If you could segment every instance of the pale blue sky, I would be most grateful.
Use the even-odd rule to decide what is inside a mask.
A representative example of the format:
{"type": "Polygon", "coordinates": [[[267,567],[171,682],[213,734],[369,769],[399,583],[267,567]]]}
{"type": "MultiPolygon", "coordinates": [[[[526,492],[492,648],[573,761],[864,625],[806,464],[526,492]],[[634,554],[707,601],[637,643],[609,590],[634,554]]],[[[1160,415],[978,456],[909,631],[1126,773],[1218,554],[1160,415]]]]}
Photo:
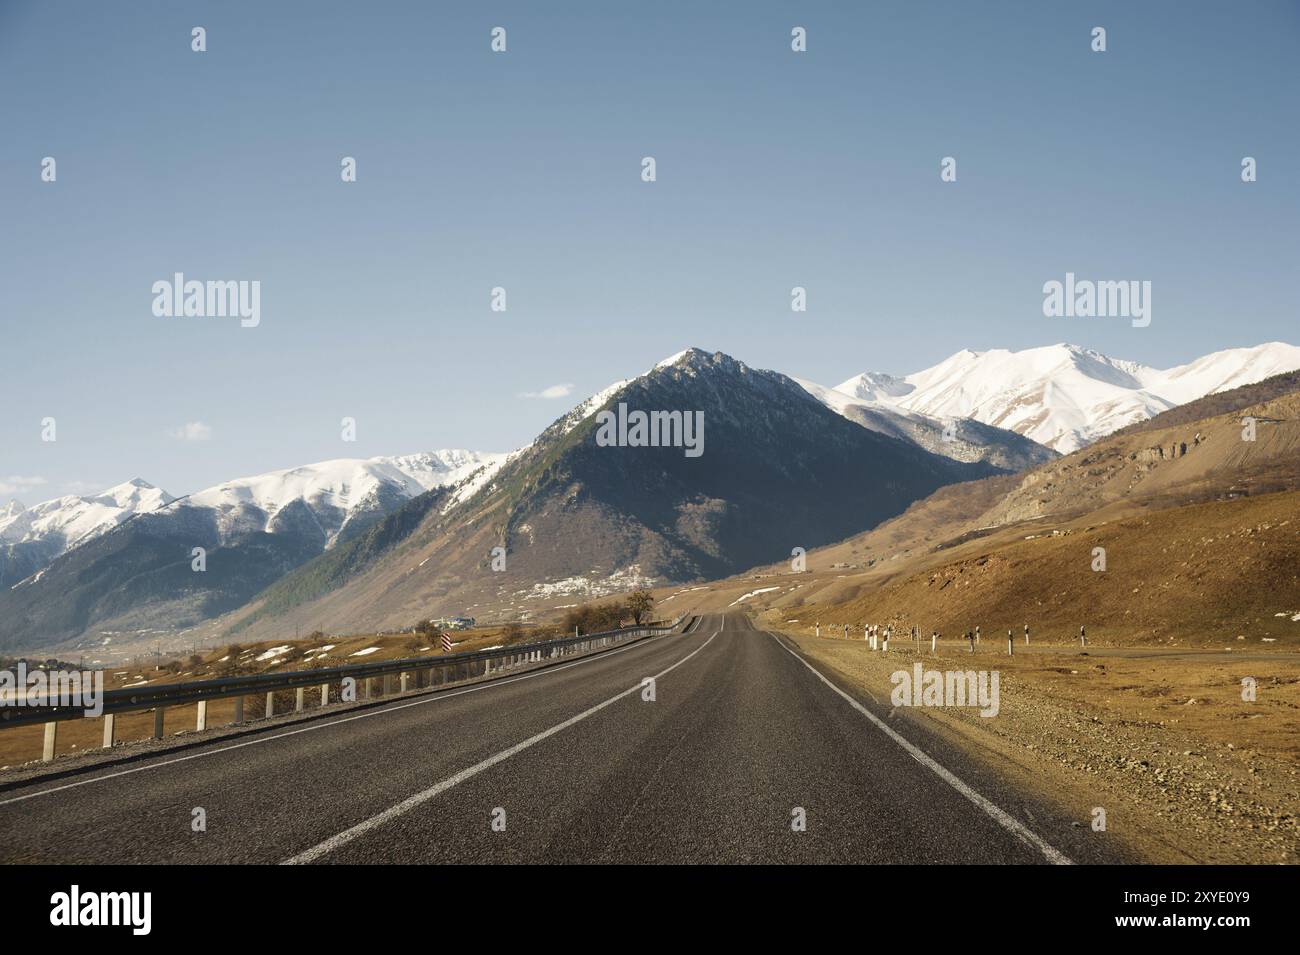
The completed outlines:
{"type": "Polygon", "coordinates": [[[0,2],[0,488],[14,476],[45,481],[18,494],[26,503],[141,476],[179,495],[237,476],[329,458],[457,447],[502,451],[524,443],[581,397],[691,344],[832,385],[865,369],[909,373],[962,348],[1026,347],[1066,340],[1164,367],[1219,348],[1298,338],[1295,282],[1300,214],[1300,7],[1295,3],[524,3],[0,2]],[[1120,320],[1043,318],[1041,285],[1070,269],[1084,277],[1153,281],[1153,323],[1142,330],[1120,320]],[[150,286],[179,270],[196,279],[260,279],[262,325],[243,330],[235,320],[154,318],[150,286]],[[211,427],[207,441],[180,441],[171,432],[191,421],[211,427]],[[574,394],[554,401],[520,396],[566,382],[574,394]],[[1259,183],[1240,183],[1243,155],[1259,159],[1259,183]],[[942,156],[958,158],[958,183],[939,183],[942,156]],[[809,312],[789,311],[791,286],[808,288],[809,312]],[[791,26],[808,28],[809,52],[790,52],[791,26]],[[507,287],[509,312],[489,311],[489,289],[507,287]],[[508,29],[509,53],[489,51],[489,30],[508,29]],[[358,158],[359,182],[340,182],[342,156],[358,158]],[[208,28],[208,53],[190,52],[192,26],[208,28]],[[1107,27],[1109,52],[1091,53],[1089,31],[1107,27]],[[40,419],[58,418],[58,442],[40,442],[40,419]],[[358,418],[357,443],[339,440],[342,416],[358,418]],[[58,182],[40,182],[41,157],[57,158],[58,182]],[[658,182],[639,180],[643,155],[658,159],[658,182]]]}

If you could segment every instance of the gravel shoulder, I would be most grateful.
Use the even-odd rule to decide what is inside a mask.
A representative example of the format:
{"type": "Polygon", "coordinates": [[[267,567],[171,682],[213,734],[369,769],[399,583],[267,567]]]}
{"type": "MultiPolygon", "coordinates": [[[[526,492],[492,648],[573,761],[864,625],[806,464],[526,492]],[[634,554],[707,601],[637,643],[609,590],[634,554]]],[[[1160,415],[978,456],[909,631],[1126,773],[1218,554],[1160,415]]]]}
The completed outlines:
{"type": "Polygon", "coordinates": [[[811,658],[883,700],[893,691],[892,674],[921,662],[926,670],[996,670],[1000,675],[1000,705],[996,717],[981,717],[977,708],[915,707],[906,710],[1016,786],[1062,808],[1098,837],[1117,841],[1127,852],[1152,863],[1249,864],[1295,864],[1300,858],[1300,656],[1290,653],[1244,658],[1221,652],[1128,656],[1118,652],[1088,653],[1064,646],[1022,649],[1008,658],[1005,643],[984,642],[973,656],[965,644],[950,642],[931,655],[928,641],[920,648],[896,639],[888,654],[870,651],[862,639],[820,637],[785,624],[778,613],[762,625],[786,634],[811,658]],[[1255,680],[1255,701],[1243,700],[1243,679],[1255,680]],[[1092,829],[1097,807],[1105,810],[1106,831],[1092,829]]]}

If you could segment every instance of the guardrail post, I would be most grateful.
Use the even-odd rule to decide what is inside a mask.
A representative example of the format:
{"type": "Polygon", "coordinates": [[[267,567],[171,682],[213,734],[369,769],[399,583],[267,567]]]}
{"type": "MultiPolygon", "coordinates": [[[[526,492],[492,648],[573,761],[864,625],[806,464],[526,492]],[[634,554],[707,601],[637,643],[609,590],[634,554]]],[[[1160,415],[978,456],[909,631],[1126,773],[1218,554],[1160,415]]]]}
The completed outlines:
{"type": "Polygon", "coordinates": [[[115,713],[106,713],[103,717],[103,735],[102,744],[103,748],[110,748],[114,745],[115,723],[115,713]]]}
{"type": "Polygon", "coordinates": [[[153,739],[161,739],[164,734],[165,707],[160,706],[155,708],[154,712],[153,729],[153,739]]]}
{"type": "Polygon", "coordinates": [[[274,714],[274,692],[267,692],[265,702],[265,718],[271,718],[274,714]]]}
{"type": "Polygon", "coordinates": [[[400,692],[404,693],[407,692],[409,684],[409,674],[403,671],[400,675],[400,692]]]}
{"type": "Polygon", "coordinates": [[[373,692],[373,677],[366,677],[364,680],[364,697],[368,700],[372,698],[373,692]]]}
{"type": "Polygon", "coordinates": [[[327,683],[321,685],[321,706],[323,707],[328,705],[329,684],[327,683]]]}
{"type": "Polygon", "coordinates": [[[234,715],[232,723],[242,723],[244,720],[244,696],[236,696],[234,703],[234,715]]]}
{"type": "Polygon", "coordinates": [[[56,746],[58,721],[50,721],[45,724],[44,729],[43,751],[42,760],[48,762],[54,759],[56,746]]]}
{"type": "Polygon", "coordinates": [[[305,707],[305,687],[298,687],[296,689],[295,712],[302,712],[305,707]]]}
{"type": "Polygon", "coordinates": [[[207,700],[199,700],[197,706],[196,731],[205,731],[207,722],[207,700]]]}

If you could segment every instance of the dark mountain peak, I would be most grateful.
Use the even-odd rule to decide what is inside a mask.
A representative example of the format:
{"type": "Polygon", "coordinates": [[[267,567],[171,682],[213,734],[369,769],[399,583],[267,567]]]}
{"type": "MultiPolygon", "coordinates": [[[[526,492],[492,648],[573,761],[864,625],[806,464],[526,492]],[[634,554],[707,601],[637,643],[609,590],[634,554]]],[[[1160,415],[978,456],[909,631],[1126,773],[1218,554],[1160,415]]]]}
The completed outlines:
{"type": "MultiPolygon", "coordinates": [[[[755,369],[751,368],[741,361],[721,351],[710,352],[696,347],[691,347],[658,363],[646,377],[651,377],[661,373],[694,375],[703,374],[720,374],[734,376],[743,376],[755,373],[755,369]]],[[[775,374],[769,372],[763,374],[775,374]]]]}

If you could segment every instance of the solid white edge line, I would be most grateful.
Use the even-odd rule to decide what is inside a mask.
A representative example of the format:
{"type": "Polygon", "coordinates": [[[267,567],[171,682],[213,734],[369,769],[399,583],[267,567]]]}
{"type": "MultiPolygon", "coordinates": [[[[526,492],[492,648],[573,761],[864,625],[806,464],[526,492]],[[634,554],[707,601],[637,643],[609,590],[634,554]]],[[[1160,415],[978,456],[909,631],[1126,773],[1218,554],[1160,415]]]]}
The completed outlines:
{"type": "Polygon", "coordinates": [[[1071,860],[1013,817],[969,786],[927,754],[898,733],[854,698],[837,686],[769,630],[769,635],[785,650],[907,752],[921,764],[932,771],[968,800],[977,806],[1009,832],[1038,849],[1049,862],[1058,865],[1072,865],[1071,860]]]}
{"type": "MultiPolygon", "coordinates": [[[[453,787],[568,728],[641,689],[644,683],[640,681],[634,685],[572,717],[489,757],[373,816],[282,862],[283,866],[309,863],[343,846],[364,834],[413,809],[453,787]]],[[[650,679],[657,680],[688,661],[711,643],[719,630],[693,651],[650,679]]]]}
{"type": "Polygon", "coordinates": [[[494,680],[457,690],[431,694],[419,699],[394,705],[382,705],[358,714],[327,722],[316,723],[288,731],[184,756],[163,760],[54,787],[0,801],[0,807],[124,776],[282,739],[304,733],[328,728],[356,720],[378,716],[416,706],[453,698],[473,692],[501,687],[536,677],[557,673],[582,664],[610,657],[639,646],[648,645],[673,634],[664,634],[657,637],[650,637],[613,650],[594,653],[568,663],[540,669],[516,676],[494,680]]]}

